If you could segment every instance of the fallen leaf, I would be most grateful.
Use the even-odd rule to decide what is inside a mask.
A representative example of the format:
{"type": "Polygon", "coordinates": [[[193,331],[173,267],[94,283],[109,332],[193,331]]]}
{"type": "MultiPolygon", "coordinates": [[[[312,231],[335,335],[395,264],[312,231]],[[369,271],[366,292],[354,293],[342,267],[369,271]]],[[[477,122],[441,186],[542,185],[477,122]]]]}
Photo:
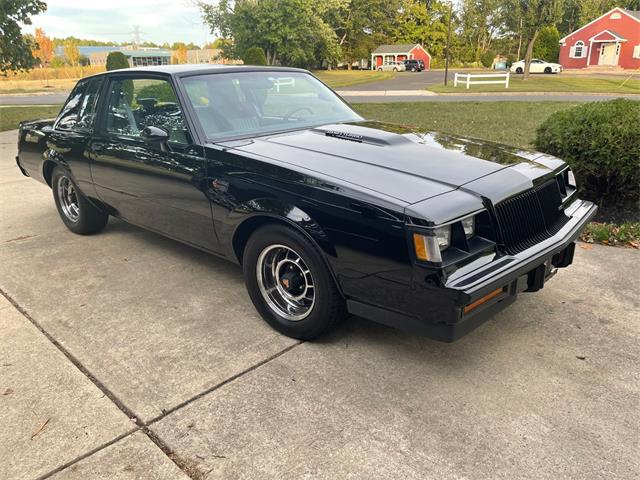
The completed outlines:
{"type": "Polygon", "coordinates": [[[586,360],[586,356],[581,355],[577,355],[576,358],[580,360],[586,360]]]}
{"type": "Polygon", "coordinates": [[[2,395],[8,395],[13,393],[14,392],[13,389],[9,388],[7,388],[2,395]]]}
{"type": "Polygon", "coordinates": [[[42,432],[49,422],[51,418],[48,418],[47,420],[42,423],[36,431],[32,434],[31,439],[32,440],[38,435],[42,432]]]}
{"type": "Polygon", "coordinates": [[[589,243],[582,243],[581,242],[580,247],[586,250],[591,250],[593,247],[593,245],[589,243]]]}

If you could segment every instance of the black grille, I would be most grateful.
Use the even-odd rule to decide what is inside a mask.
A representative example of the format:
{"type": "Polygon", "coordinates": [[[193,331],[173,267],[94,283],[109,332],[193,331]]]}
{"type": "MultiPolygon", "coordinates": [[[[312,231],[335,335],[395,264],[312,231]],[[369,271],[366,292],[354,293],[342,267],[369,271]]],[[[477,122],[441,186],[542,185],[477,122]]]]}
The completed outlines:
{"type": "Polygon", "coordinates": [[[559,208],[562,202],[561,191],[555,178],[543,184],[500,203],[495,206],[495,210],[502,237],[504,249],[508,254],[516,254],[556,234],[568,221],[568,217],[559,208]]]}

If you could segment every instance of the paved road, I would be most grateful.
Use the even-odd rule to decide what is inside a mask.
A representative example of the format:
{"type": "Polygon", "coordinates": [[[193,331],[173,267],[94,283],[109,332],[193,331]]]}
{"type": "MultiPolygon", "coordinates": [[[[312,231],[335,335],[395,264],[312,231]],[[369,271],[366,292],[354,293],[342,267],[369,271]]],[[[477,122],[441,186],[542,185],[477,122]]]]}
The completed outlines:
{"type": "Polygon", "coordinates": [[[437,343],[354,318],[321,341],[300,343],[272,332],[256,314],[244,290],[240,269],[186,246],[114,220],[97,236],[77,236],[67,231],[59,220],[48,188],[20,175],[14,163],[16,132],[0,134],[0,439],[1,477],[14,480],[38,478],[75,479],[97,478],[212,479],[246,478],[265,479],[446,479],[637,478],[640,468],[637,453],[640,393],[638,251],[601,247],[577,248],[576,264],[562,272],[539,293],[523,295],[517,303],[454,345],[437,343]]]}
{"type": "Polygon", "coordinates": [[[0,105],[58,105],[64,103],[69,93],[47,93],[49,94],[33,95],[26,94],[22,95],[0,95],[0,105]]]}

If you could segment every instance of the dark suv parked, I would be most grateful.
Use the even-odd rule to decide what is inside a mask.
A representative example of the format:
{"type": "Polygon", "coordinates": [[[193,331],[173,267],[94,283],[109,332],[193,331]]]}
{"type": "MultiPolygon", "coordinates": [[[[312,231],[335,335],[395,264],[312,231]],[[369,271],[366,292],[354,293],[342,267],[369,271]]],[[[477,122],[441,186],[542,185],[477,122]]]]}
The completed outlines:
{"type": "Polygon", "coordinates": [[[418,72],[422,72],[425,68],[424,61],[420,59],[419,60],[413,59],[409,59],[404,61],[405,66],[407,71],[418,72]]]}

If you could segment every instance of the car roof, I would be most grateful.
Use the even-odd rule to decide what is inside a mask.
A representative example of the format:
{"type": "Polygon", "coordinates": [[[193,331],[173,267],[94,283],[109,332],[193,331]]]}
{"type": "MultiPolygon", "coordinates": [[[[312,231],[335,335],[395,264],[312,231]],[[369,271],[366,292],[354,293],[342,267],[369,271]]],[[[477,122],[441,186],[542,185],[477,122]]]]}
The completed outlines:
{"type": "Polygon", "coordinates": [[[158,66],[136,67],[108,71],[99,73],[93,76],[107,75],[123,73],[157,73],[180,77],[195,74],[210,74],[240,72],[252,72],[269,71],[311,73],[306,70],[289,67],[265,66],[239,65],[205,64],[182,64],[180,65],[168,65],[158,66]]]}

